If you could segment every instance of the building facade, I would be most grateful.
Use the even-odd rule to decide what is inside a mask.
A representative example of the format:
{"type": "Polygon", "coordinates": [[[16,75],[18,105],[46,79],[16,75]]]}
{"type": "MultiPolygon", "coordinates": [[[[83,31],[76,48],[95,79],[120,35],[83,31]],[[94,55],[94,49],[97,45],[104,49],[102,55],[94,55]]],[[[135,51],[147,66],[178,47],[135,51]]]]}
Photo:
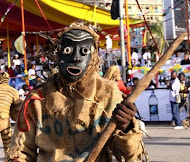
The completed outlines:
{"type": "MultiPolygon", "coordinates": [[[[139,0],[139,3],[144,14],[147,20],[151,22],[163,21],[163,19],[162,12],[163,14],[162,0],[139,0]]],[[[129,16],[132,18],[143,19],[142,14],[140,11],[136,2],[136,0],[127,0],[128,2],[128,8],[129,16]]],[[[111,9],[111,6],[112,0],[84,0],[82,1],[90,4],[93,5],[95,4],[99,7],[109,10],[111,9]]],[[[123,0],[124,3],[125,0],[123,0]]]]}
{"type": "Polygon", "coordinates": [[[186,12],[186,5],[185,0],[178,0],[180,1],[172,0],[163,0],[163,6],[165,11],[168,11],[165,14],[164,18],[165,38],[168,40],[172,40],[176,38],[178,34],[183,33],[181,32],[186,32],[187,26],[187,24],[186,19],[187,21],[186,12]]]}
{"type": "Polygon", "coordinates": [[[152,22],[154,22],[163,21],[162,12],[163,14],[162,0],[140,0],[138,1],[141,7],[143,13],[141,13],[136,2],[136,0],[128,0],[128,12],[131,18],[132,17],[142,19],[143,19],[142,14],[144,14],[147,21],[152,22]]]}
{"type": "Polygon", "coordinates": [[[91,5],[96,5],[97,7],[109,10],[111,9],[111,6],[112,0],[77,0],[83,2],[83,3],[87,3],[91,5]]]}

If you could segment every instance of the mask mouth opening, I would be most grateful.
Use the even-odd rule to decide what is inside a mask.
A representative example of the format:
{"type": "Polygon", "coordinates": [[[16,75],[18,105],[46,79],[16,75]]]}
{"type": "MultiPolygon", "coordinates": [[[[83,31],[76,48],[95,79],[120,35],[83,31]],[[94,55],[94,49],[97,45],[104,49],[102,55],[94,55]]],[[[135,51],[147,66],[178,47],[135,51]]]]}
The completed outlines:
{"type": "Polygon", "coordinates": [[[67,68],[67,72],[72,75],[75,76],[77,76],[81,74],[82,73],[82,69],[75,66],[68,66],[67,68]]]}

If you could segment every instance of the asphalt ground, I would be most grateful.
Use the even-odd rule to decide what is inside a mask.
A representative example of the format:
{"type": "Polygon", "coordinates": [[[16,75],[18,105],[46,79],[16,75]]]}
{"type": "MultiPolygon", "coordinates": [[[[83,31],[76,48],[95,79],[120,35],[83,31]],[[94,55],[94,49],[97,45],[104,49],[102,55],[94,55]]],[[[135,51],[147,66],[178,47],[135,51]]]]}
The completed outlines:
{"type": "MultiPolygon", "coordinates": [[[[146,129],[149,134],[151,137],[151,139],[144,137],[144,143],[145,143],[148,154],[149,154],[150,162],[190,162],[190,128],[181,130],[174,130],[172,126],[169,125],[171,124],[165,123],[158,124],[153,123],[150,123],[146,124],[146,129]]],[[[4,153],[1,138],[0,140],[0,162],[3,162],[4,157],[4,153]]]]}

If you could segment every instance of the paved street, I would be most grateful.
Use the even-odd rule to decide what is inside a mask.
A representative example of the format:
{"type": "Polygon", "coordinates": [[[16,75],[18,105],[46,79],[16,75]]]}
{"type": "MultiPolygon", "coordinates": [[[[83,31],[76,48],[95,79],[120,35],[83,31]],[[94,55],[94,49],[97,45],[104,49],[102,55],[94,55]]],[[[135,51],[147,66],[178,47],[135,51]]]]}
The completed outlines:
{"type": "Polygon", "coordinates": [[[149,133],[152,137],[152,139],[147,139],[146,137],[144,141],[150,157],[150,162],[190,162],[190,155],[189,157],[190,151],[190,128],[182,130],[175,130],[169,125],[157,126],[159,125],[154,126],[150,125],[152,126],[147,126],[147,129],[149,133]]]}
{"type": "MultiPolygon", "coordinates": [[[[150,157],[150,161],[153,162],[190,162],[190,155],[189,157],[190,151],[190,127],[189,129],[181,130],[175,130],[169,125],[164,124],[166,125],[147,125],[147,130],[152,137],[152,139],[148,139],[146,136],[144,140],[145,141],[148,152],[150,157]]],[[[4,153],[3,152],[2,141],[0,141],[0,161],[2,162],[3,160],[4,153]]]]}

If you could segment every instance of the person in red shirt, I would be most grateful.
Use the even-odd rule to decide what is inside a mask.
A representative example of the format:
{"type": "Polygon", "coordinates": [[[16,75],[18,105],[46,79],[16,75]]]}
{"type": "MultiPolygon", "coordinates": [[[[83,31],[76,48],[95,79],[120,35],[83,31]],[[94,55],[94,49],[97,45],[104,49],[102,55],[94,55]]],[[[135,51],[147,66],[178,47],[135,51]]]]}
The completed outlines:
{"type": "Polygon", "coordinates": [[[105,79],[116,81],[118,86],[119,90],[125,94],[127,94],[127,95],[131,92],[132,88],[130,87],[126,87],[124,83],[121,78],[121,75],[120,70],[118,66],[110,66],[107,70],[104,76],[104,78],[107,78],[105,79]]]}
{"type": "Polygon", "coordinates": [[[6,73],[7,71],[10,77],[15,77],[14,72],[14,71],[11,66],[9,69],[7,65],[5,68],[6,68],[6,73]]]}

